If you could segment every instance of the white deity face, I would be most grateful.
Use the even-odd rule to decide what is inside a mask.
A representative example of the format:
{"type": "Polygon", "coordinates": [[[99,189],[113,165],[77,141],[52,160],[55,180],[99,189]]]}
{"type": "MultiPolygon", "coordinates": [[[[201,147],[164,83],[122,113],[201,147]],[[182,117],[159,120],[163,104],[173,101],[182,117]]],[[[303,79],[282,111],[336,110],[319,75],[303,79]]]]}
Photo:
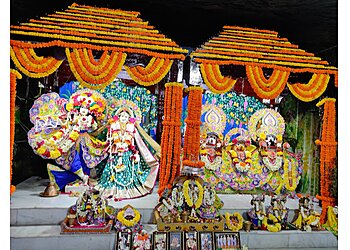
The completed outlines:
{"type": "Polygon", "coordinates": [[[80,114],[86,116],[88,113],[88,109],[84,107],[81,107],[80,110],[80,114]]]}
{"type": "Polygon", "coordinates": [[[127,123],[130,117],[130,116],[126,111],[122,111],[119,115],[119,121],[122,123],[127,123]]]}

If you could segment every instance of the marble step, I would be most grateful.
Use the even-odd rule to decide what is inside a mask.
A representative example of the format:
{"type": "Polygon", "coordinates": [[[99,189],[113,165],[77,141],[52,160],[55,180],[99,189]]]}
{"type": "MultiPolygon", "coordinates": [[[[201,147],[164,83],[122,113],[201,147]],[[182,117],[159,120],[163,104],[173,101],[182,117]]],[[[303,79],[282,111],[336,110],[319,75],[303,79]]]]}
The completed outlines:
{"type": "MultiPolygon", "coordinates": [[[[10,230],[11,234],[10,240],[11,250],[47,250],[49,246],[53,250],[71,250],[82,249],[87,250],[106,249],[114,249],[115,241],[115,231],[108,234],[75,234],[65,235],[60,234],[60,226],[54,225],[48,226],[11,226],[10,230]]],[[[241,244],[248,246],[249,250],[272,249],[282,249],[295,250],[293,249],[314,250],[318,249],[329,250],[338,249],[338,242],[335,236],[327,231],[309,232],[305,232],[290,230],[292,231],[282,231],[277,233],[273,233],[265,231],[254,231],[248,232],[240,231],[241,240],[241,244]]],[[[145,230],[152,234],[156,229],[156,225],[152,224],[144,225],[145,230]]]]}
{"type": "MultiPolygon", "coordinates": [[[[15,226],[26,225],[59,225],[65,217],[69,207],[75,204],[77,197],[71,197],[67,194],[61,194],[58,196],[49,198],[41,197],[39,194],[44,191],[45,188],[48,183],[48,179],[42,179],[39,177],[32,177],[16,186],[17,189],[11,197],[10,214],[10,223],[15,226]]],[[[111,201],[108,203],[118,209],[123,207],[128,204],[129,204],[139,210],[142,216],[142,223],[153,223],[153,209],[158,203],[157,184],[152,193],[146,196],[137,199],[120,201],[119,202],[111,201]]],[[[219,194],[219,197],[224,201],[224,206],[221,211],[221,214],[237,212],[243,215],[252,207],[250,206],[251,195],[237,195],[219,194]]],[[[288,215],[289,221],[293,219],[295,210],[298,208],[298,199],[289,199],[287,203],[287,207],[290,208],[289,217],[288,215]]],[[[317,211],[321,212],[321,208],[315,203],[314,205],[317,211]]],[[[265,205],[269,205],[270,200],[266,198],[265,205]]]]}

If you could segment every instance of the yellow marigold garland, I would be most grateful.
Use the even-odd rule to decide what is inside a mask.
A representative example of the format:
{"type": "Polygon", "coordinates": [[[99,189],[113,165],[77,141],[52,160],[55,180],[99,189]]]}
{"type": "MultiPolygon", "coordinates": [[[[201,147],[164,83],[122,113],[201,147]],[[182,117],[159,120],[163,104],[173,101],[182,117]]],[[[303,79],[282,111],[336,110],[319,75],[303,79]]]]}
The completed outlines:
{"type": "Polygon", "coordinates": [[[14,46],[10,47],[10,55],[12,60],[18,69],[26,75],[30,77],[37,78],[41,78],[47,76],[51,74],[58,69],[61,64],[64,60],[58,60],[52,57],[45,58],[36,56],[35,52],[32,48],[26,49],[14,46]]]}
{"type": "Polygon", "coordinates": [[[66,48],[66,53],[67,59],[72,72],[79,82],[85,87],[92,89],[101,89],[110,84],[114,80],[121,70],[124,63],[127,55],[124,53],[120,53],[113,51],[109,58],[109,62],[108,67],[104,73],[94,75],[94,72],[89,72],[86,64],[84,65],[80,57],[79,58],[79,53],[70,52],[70,48],[66,48]]]}
{"type": "Polygon", "coordinates": [[[134,208],[132,208],[135,214],[135,216],[132,220],[128,220],[124,218],[124,215],[125,211],[123,210],[119,211],[117,215],[117,217],[118,221],[122,223],[122,225],[126,226],[127,227],[132,227],[138,223],[140,223],[139,222],[141,218],[140,212],[134,208]]]}
{"type": "Polygon", "coordinates": [[[328,74],[317,74],[315,73],[307,84],[302,84],[298,83],[294,84],[287,84],[289,89],[295,97],[305,102],[309,102],[314,100],[321,96],[323,94],[327,87],[330,77],[328,74]]]}
{"type": "Polygon", "coordinates": [[[288,160],[285,154],[284,161],[283,169],[284,171],[283,178],[284,184],[286,189],[292,192],[293,191],[297,188],[298,182],[301,177],[302,176],[297,177],[297,171],[296,164],[294,159],[288,160]],[[289,170],[289,163],[293,164],[292,165],[291,175],[290,177],[289,170]],[[290,180],[292,181],[292,185],[290,185],[290,180]]]}
{"type": "Polygon", "coordinates": [[[16,189],[15,185],[11,185],[12,179],[12,170],[13,150],[14,141],[15,129],[15,109],[16,89],[16,79],[21,79],[22,77],[20,73],[16,70],[12,69],[10,69],[10,196],[16,189]]]}
{"type": "Polygon", "coordinates": [[[124,66],[126,70],[132,79],[139,84],[143,86],[150,86],[155,84],[161,81],[166,75],[169,72],[173,62],[173,60],[158,58],[152,58],[148,65],[145,67],[140,66],[132,67],[124,66]]]}
{"type": "Polygon", "coordinates": [[[269,232],[277,232],[281,231],[281,225],[278,220],[274,215],[270,213],[270,214],[267,215],[269,216],[265,216],[262,221],[262,225],[266,227],[269,232]],[[269,220],[273,222],[273,224],[269,224],[268,221],[269,220]]]}
{"type": "Polygon", "coordinates": [[[238,220],[238,224],[233,224],[230,218],[232,216],[227,211],[225,215],[226,223],[227,227],[232,231],[237,232],[243,228],[243,218],[241,214],[237,212],[233,213],[233,217],[234,215],[238,220]]]}
{"type": "Polygon", "coordinates": [[[206,64],[202,63],[201,65],[200,63],[200,68],[203,79],[205,83],[213,93],[221,94],[226,92],[232,89],[236,82],[236,80],[229,77],[226,77],[222,76],[221,71],[220,73],[219,65],[215,64],[206,64]]]}
{"type": "Polygon", "coordinates": [[[198,198],[196,202],[193,204],[193,200],[189,197],[189,182],[192,180],[187,180],[184,182],[183,189],[185,200],[186,202],[189,207],[193,207],[194,206],[195,209],[197,209],[201,206],[203,199],[203,193],[204,193],[202,185],[198,182],[200,181],[195,180],[195,182],[198,188],[199,192],[198,198]]]}
{"type": "Polygon", "coordinates": [[[264,75],[261,67],[247,65],[246,68],[247,76],[250,84],[254,91],[260,98],[269,99],[273,99],[279,96],[285,87],[289,76],[289,71],[281,71],[277,69],[274,69],[272,75],[267,80],[264,75]]]}

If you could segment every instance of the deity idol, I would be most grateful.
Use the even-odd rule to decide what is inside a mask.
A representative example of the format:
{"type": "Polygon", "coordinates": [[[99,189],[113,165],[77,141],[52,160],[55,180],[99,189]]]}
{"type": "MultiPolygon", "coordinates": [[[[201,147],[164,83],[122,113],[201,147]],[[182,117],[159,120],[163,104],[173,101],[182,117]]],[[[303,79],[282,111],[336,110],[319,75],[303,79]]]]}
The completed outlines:
{"type": "Polygon", "coordinates": [[[296,215],[297,219],[293,222],[297,228],[301,230],[310,232],[314,229],[318,229],[321,227],[320,222],[320,214],[315,211],[314,208],[314,204],[310,202],[310,198],[306,197],[302,197],[299,201],[299,210],[297,214],[296,215]]]}
{"type": "Polygon", "coordinates": [[[47,159],[54,159],[61,167],[48,164],[48,169],[50,180],[56,183],[57,187],[62,191],[67,184],[80,179],[86,184],[89,178],[91,168],[93,168],[104,159],[108,155],[104,151],[105,143],[93,137],[90,133],[96,130],[104,120],[105,114],[106,102],[103,97],[93,90],[84,89],[74,93],[68,101],[63,102],[64,99],[59,97],[57,93],[45,94],[36,101],[30,111],[30,115],[35,126],[28,134],[29,143],[36,153],[47,159]],[[44,124],[39,121],[43,121],[49,117],[52,122],[44,124]],[[56,99],[54,104],[51,99],[56,99]]]}
{"type": "Polygon", "coordinates": [[[109,159],[95,188],[101,191],[104,197],[113,198],[117,200],[134,198],[144,196],[152,191],[157,175],[159,163],[149,150],[138,131],[143,129],[138,124],[138,122],[131,109],[126,106],[118,109],[110,122],[108,134],[108,147],[109,159]]]}

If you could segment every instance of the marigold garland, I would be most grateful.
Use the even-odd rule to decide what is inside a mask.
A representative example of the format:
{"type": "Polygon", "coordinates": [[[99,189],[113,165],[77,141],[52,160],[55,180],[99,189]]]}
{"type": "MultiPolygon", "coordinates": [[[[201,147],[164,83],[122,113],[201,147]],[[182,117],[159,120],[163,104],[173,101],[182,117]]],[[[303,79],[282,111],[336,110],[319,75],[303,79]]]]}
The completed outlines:
{"type": "Polygon", "coordinates": [[[324,111],[322,129],[322,141],[316,139],[316,144],[321,146],[320,157],[320,196],[316,196],[322,201],[322,211],[320,220],[323,225],[326,219],[327,207],[330,206],[334,206],[335,200],[331,195],[330,189],[331,185],[330,174],[335,165],[334,159],[336,158],[337,144],[335,138],[335,121],[336,117],[335,100],[334,98],[327,98],[317,103],[318,108],[319,107],[324,104],[324,111]]]}
{"type": "Polygon", "coordinates": [[[150,86],[155,84],[161,81],[166,75],[170,70],[171,67],[173,63],[173,60],[158,58],[152,58],[148,65],[145,67],[140,66],[132,67],[124,66],[129,75],[134,81],[143,86],[150,86]]]}
{"type": "Polygon", "coordinates": [[[72,53],[68,47],[66,53],[67,59],[72,72],[79,82],[85,87],[93,89],[101,89],[110,84],[114,80],[121,70],[124,63],[127,55],[124,53],[120,53],[113,51],[109,57],[104,60],[108,60],[108,63],[102,62],[101,61],[101,65],[104,64],[107,66],[104,72],[98,70],[94,72],[88,71],[92,68],[87,64],[83,61],[91,59],[88,57],[80,58],[80,54],[84,53],[79,53],[74,48],[72,53]]]}
{"type": "Polygon", "coordinates": [[[232,215],[226,212],[225,216],[227,228],[228,227],[231,231],[236,232],[237,232],[243,228],[243,218],[241,214],[237,212],[233,213],[232,215]],[[237,218],[238,219],[238,223],[236,224],[233,223],[230,218],[232,216],[233,216],[237,218]]]}
{"type": "Polygon", "coordinates": [[[198,196],[197,200],[194,204],[193,201],[189,195],[189,184],[191,180],[186,180],[183,185],[183,191],[184,193],[185,201],[189,207],[193,207],[196,209],[197,209],[201,206],[203,201],[203,197],[204,191],[202,185],[198,182],[200,181],[195,180],[196,185],[198,188],[199,193],[198,196]]]}
{"type": "MultiPolygon", "coordinates": [[[[56,40],[49,42],[39,43],[35,43],[20,41],[10,40],[10,45],[22,48],[46,48],[55,46],[67,48],[72,48],[81,49],[85,48],[95,50],[104,50],[121,52],[130,53],[143,54],[148,56],[155,57],[173,59],[177,59],[184,60],[185,56],[182,54],[168,54],[151,51],[143,49],[138,49],[126,47],[103,46],[99,45],[95,45],[87,43],[81,43],[67,42],[56,40]]],[[[187,54],[187,49],[186,52],[187,54]]]]}
{"type": "Polygon", "coordinates": [[[288,81],[289,73],[288,71],[281,71],[275,68],[269,79],[265,78],[262,68],[254,66],[246,66],[246,70],[248,79],[250,84],[254,91],[260,98],[267,99],[274,99],[279,96],[285,87],[285,85],[288,81]]]}
{"type": "Polygon", "coordinates": [[[309,102],[314,100],[321,96],[323,94],[327,87],[330,77],[328,74],[313,74],[313,75],[310,81],[306,84],[302,84],[298,83],[294,84],[287,84],[289,89],[294,96],[301,100],[305,102],[309,102]]]}
{"type": "Polygon", "coordinates": [[[12,179],[12,170],[13,150],[14,141],[15,127],[15,109],[16,89],[16,79],[21,79],[22,77],[20,73],[16,70],[12,69],[10,69],[10,196],[16,189],[15,185],[11,185],[12,179]]]}
{"type": "Polygon", "coordinates": [[[285,188],[289,191],[293,192],[297,188],[298,182],[301,177],[302,176],[298,176],[297,178],[297,169],[295,161],[292,158],[291,160],[287,159],[286,153],[284,156],[284,160],[283,171],[284,171],[283,178],[285,188]],[[290,177],[289,170],[289,162],[292,166],[291,167],[291,175],[290,177]],[[290,182],[291,180],[292,184],[291,186],[290,182]]]}
{"type": "Polygon", "coordinates": [[[10,55],[12,60],[18,69],[26,75],[30,77],[37,78],[41,78],[47,76],[51,74],[58,69],[61,64],[64,60],[58,60],[52,57],[45,58],[43,57],[38,57],[34,52],[33,48],[23,48],[12,46],[10,49],[10,55]]]}
{"type": "Polygon", "coordinates": [[[219,65],[209,64],[202,64],[204,63],[200,64],[200,68],[203,79],[205,83],[213,93],[220,94],[225,93],[231,89],[232,89],[236,82],[236,80],[229,77],[223,77],[220,71],[219,65]]]}
{"type": "Polygon", "coordinates": [[[184,166],[188,166],[196,168],[200,168],[204,167],[205,163],[200,161],[199,162],[200,140],[200,127],[201,123],[200,116],[201,118],[202,100],[202,96],[203,88],[196,86],[192,86],[188,88],[189,93],[188,98],[188,114],[186,120],[185,119],[186,125],[186,130],[184,139],[183,158],[184,159],[183,164],[184,166]]]}
{"type": "Polygon", "coordinates": [[[135,217],[131,220],[126,219],[124,216],[125,210],[122,209],[122,210],[118,212],[117,217],[118,221],[122,223],[122,225],[126,226],[127,227],[132,227],[138,223],[139,223],[140,219],[141,219],[141,215],[139,211],[134,208],[132,208],[134,213],[135,213],[135,217]]]}
{"type": "Polygon", "coordinates": [[[163,129],[161,141],[161,154],[159,174],[159,185],[158,194],[161,196],[166,188],[171,188],[173,181],[180,171],[180,162],[181,140],[181,133],[180,129],[181,123],[182,101],[183,87],[183,83],[175,83],[173,82],[165,84],[164,116],[163,125],[163,129]]]}
{"type": "Polygon", "coordinates": [[[262,225],[270,232],[277,232],[281,231],[281,225],[278,220],[274,215],[270,213],[270,214],[267,215],[269,216],[265,216],[262,221],[262,225]],[[268,221],[272,221],[273,224],[268,223],[268,221]]]}

